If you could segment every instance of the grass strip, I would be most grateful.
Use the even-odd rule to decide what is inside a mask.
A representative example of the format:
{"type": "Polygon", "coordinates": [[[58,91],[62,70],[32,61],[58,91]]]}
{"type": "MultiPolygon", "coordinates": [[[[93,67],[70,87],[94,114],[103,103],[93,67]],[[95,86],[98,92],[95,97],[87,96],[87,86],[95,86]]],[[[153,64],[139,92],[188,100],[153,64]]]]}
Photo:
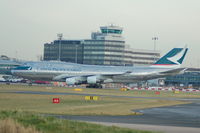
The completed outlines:
{"type": "Polygon", "coordinates": [[[177,94],[176,94],[171,91],[159,91],[160,93],[161,94],[157,95],[156,96],[155,91],[141,90],[119,91],[121,90],[119,89],[95,89],[89,88],[91,89],[84,88],[83,91],[74,91],[74,88],[59,87],[47,86],[32,86],[16,84],[12,85],[13,84],[9,85],[0,84],[0,92],[19,91],[39,91],[46,92],[65,93],[72,93],[83,94],[87,94],[94,95],[92,94],[104,95],[123,96],[143,97],[154,97],[179,98],[200,98],[200,93],[198,92],[181,92],[177,94]]]}
{"type": "Polygon", "coordinates": [[[85,122],[81,122],[65,120],[52,117],[46,117],[32,113],[16,111],[1,111],[0,114],[0,120],[8,119],[8,118],[18,122],[27,128],[28,127],[33,127],[40,132],[45,133],[155,133],[157,132],[146,131],[134,130],[125,128],[121,128],[114,126],[105,126],[94,124],[90,124],[85,122]]]}

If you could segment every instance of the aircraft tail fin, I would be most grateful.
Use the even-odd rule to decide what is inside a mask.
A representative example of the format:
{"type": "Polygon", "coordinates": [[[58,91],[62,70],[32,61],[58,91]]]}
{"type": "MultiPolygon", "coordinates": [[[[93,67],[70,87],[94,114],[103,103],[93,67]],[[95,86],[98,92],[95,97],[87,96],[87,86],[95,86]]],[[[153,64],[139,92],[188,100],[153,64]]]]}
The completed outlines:
{"type": "Polygon", "coordinates": [[[188,49],[187,47],[183,48],[174,48],[165,55],[162,57],[156,62],[154,62],[156,63],[152,65],[154,66],[171,66],[178,67],[182,64],[185,57],[187,53],[188,49]]]}

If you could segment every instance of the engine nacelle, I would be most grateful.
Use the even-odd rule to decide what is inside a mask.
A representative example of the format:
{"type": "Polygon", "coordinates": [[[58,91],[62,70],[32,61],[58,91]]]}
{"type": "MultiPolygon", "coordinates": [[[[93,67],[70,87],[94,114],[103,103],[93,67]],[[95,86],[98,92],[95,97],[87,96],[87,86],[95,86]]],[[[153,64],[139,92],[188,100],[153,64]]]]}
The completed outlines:
{"type": "Polygon", "coordinates": [[[86,78],[84,77],[73,77],[71,78],[67,78],[66,81],[67,85],[71,85],[80,84],[86,82],[86,78]]]}
{"type": "Polygon", "coordinates": [[[90,84],[95,84],[100,82],[100,77],[96,76],[91,76],[87,78],[87,83],[90,84]]]}
{"type": "Polygon", "coordinates": [[[112,83],[114,81],[111,79],[108,79],[104,80],[104,83],[112,83]]]}
{"type": "Polygon", "coordinates": [[[67,85],[75,85],[76,83],[76,78],[72,77],[74,78],[67,78],[66,81],[67,85]]]}

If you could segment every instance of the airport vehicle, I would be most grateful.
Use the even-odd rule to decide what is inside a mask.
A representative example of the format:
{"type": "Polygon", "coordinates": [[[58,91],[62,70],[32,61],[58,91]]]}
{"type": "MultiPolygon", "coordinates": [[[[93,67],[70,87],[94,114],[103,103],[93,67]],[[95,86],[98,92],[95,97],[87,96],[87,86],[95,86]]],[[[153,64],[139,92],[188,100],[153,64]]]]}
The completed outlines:
{"type": "Polygon", "coordinates": [[[65,81],[69,85],[84,84],[88,84],[94,87],[101,87],[101,83],[126,83],[124,84],[132,83],[140,81],[145,81],[162,77],[179,74],[184,72],[185,68],[180,67],[183,61],[188,50],[188,48],[174,48],[154,64],[150,66],[146,67],[123,66],[110,66],[92,65],[88,65],[62,62],[58,61],[49,61],[31,62],[27,62],[22,66],[17,67],[12,70],[12,74],[28,79],[39,80],[46,80],[65,81]]]}

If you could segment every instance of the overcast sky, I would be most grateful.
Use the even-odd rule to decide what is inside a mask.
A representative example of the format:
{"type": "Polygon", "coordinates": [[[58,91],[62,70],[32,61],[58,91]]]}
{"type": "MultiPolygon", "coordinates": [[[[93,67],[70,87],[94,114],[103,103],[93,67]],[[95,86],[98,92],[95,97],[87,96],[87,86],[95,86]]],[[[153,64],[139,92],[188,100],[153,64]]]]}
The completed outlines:
{"type": "Polygon", "coordinates": [[[138,49],[153,49],[153,44],[152,37],[156,36],[159,38],[156,49],[161,51],[162,55],[174,47],[180,46],[184,47],[187,43],[189,50],[184,66],[200,67],[200,12],[200,0],[0,0],[0,55],[4,54],[10,57],[16,57],[28,60],[37,60],[37,56],[43,54],[43,43],[50,42],[57,38],[57,33],[63,33],[65,39],[86,39],[90,38],[90,32],[99,30],[99,27],[112,23],[124,28],[123,34],[126,40],[126,43],[131,45],[131,47],[138,49]]]}

